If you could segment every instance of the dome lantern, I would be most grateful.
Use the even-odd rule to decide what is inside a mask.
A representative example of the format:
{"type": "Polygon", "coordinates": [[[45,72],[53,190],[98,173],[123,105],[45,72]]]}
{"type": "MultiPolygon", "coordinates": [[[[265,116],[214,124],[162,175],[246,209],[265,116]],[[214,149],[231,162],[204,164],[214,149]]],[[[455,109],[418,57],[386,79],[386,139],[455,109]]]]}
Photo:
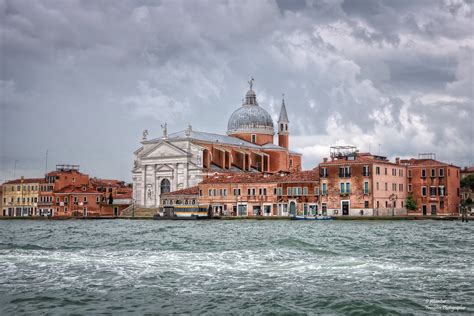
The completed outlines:
{"type": "Polygon", "coordinates": [[[244,102],[240,108],[233,112],[228,121],[228,128],[227,135],[238,134],[245,134],[252,133],[259,134],[274,135],[274,128],[273,121],[269,113],[258,105],[255,92],[253,90],[253,83],[254,79],[252,78],[249,82],[250,89],[246,94],[244,102]]]}

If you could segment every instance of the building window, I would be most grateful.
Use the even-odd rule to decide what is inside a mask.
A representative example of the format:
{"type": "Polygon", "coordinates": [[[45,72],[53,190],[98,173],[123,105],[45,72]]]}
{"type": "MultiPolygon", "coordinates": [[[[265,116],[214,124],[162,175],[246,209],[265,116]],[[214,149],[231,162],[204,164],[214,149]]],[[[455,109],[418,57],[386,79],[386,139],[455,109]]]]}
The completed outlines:
{"type": "Polygon", "coordinates": [[[422,169],[421,172],[421,176],[422,178],[426,178],[426,169],[422,169]]]}
{"type": "Polygon", "coordinates": [[[384,174],[387,175],[388,173],[388,169],[386,168],[384,168],[384,174]]]}
{"type": "Polygon", "coordinates": [[[437,188],[434,186],[430,186],[430,196],[436,196],[437,194],[437,188]]]}
{"type": "Polygon", "coordinates": [[[402,192],[403,192],[403,184],[399,184],[399,191],[402,192]]]}
{"type": "Polygon", "coordinates": [[[223,196],[227,196],[227,190],[225,189],[220,189],[220,195],[223,196]]]}
{"type": "Polygon", "coordinates": [[[396,191],[397,189],[397,184],[396,183],[392,183],[392,191],[396,191]]]}
{"type": "Polygon", "coordinates": [[[96,203],[100,203],[100,196],[96,196],[96,203]]]}
{"type": "Polygon", "coordinates": [[[322,186],[322,194],[325,195],[327,194],[327,183],[323,183],[322,186]]]}
{"type": "Polygon", "coordinates": [[[369,171],[369,167],[368,165],[364,165],[363,168],[363,175],[364,177],[369,176],[370,172],[369,171]]]}
{"type": "Polygon", "coordinates": [[[436,177],[436,170],[435,169],[431,169],[431,176],[432,178],[436,177]]]}
{"type": "Polygon", "coordinates": [[[328,171],[326,167],[322,167],[324,168],[321,168],[321,171],[320,176],[323,177],[327,177],[328,175],[328,171]]]}
{"type": "Polygon", "coordinates": [[[287,187],[287,195],[290,196],[292,195],[292,188],[291,187],[287,187]]]}
{"type": "Polygon", "coordinates": [[[364,194],[369,194],[369,183],[370,182],[366,181],[364,183],[364,194]]]}
{"type": "Polygon", "coordinates": [[[347,194],[351,193],[351,187],[349,182],[348,182],[344,185],[346,186],[346,190],[345,190],[347,194]]]}
{"type": "Polygon", "coordinates": [[[403,177],[403,169],[399,169],[399,176],[402,177],[403,177]]]}
{"type": "Polygon", "coordinates": [[[345,193],[345,183],[340,183],[340,193],[343,194],[345,193]]]}
{"type": "Polygon", "coordinates": [[[252,134],[251,137],[251,141],[252,143],[256,143],[257,136],[255,135],[257,134],[252,134]]]}
{"type": "Polygon", "coordinates": [[[364,208],[369,208],[369,201],[364,201],[364,208]]]}
{"type": "Polygon", "coordinates": [[[439,171],[439,177],[444,177],[444,169],[440,168],[439,171]]]}
{"type": "Polygon", "coordinates": [[[160,191],[161,195],[162,193],[166,193],[170,192],[170,181],[167,179],[163,179],[160,184],[160,191]]]}
{"type": "Polygon", "coordinates": [[[306,196],[308,195],[308,188],[307,187],[303,187],[303,195],[306,196]]]}
{"type": "Polygon", "coordinates": [[[443,186],[439,186],[438,188],[438,192],[439,196],[445,196],[445,187],[443,186]]]}
{"type": "Polygon", "coordinates": [[[385,182],[385,191],[388,191],[388,184],[389,183],[385,182]]]}
{"type": "Polygon", "coordinates": [[[412,184],[408,184],[408,192],[412,192],[412,184]]]}
{"type": "Polygon", "coordinates": [[[421,193],[424,198],[427,194],[427,190],[426,186],[422,186],[421,189],[421,193]]]}
{"type": "Polygon", "coordinates": [[[408,170],[408,178],[411,178],[412,176],[412,170],[408,170]]]}
{"type": "Polygon", "coordinates": [[[83,200],[83,202],[87,202],[87,197],[84,197],[83,200]]]}
{"type": "Polygon", "coordinates": [[[240,189],[236,188],[234,188],[233,191],[233,195],[236,196],[240,196],[241,192],[240,189]]]}
{"type": "Polygon", "coordinates": [[[351,173],[350,175],[350,167],[348,166],[344,166],[346,167],[340,167],[339,170],[339,177],[343,178],[348,177],[350,177],[351,173]]]}
{"type": "Polygon", "coordinates": [[[265,188],[259,188],[259,195],[262,196],[266,196],[267,194],[267,189],[265,188]]]}
{"type": "Polygon", "coordinates": [[[324,195],[328,194],[328,187],[327,183],[323,183],[323,185],[321,189],[322,192],[323,190],[322,194],[324,195]]]}
{"type": "Polygon", "coordinates": [[[293,165],[293,159],[290,159],[289,164],[290,167],[294,166],[293,165]]]}
{"type": "Polygon", "coordinates": [[[376,167],[376,175],[380,175],[380,167],[376,167]]]}
{"type": "Polygon", "coordinates": [[[376,189],[379,190],[379,182],[376,182],[376,189]]]}
{"type": "Polygon", "coordinates": [[[392,176],[396,176],[397,175],[396,170],[395,168],[392,168],[392,176]]]}
{"type": "Polygon", "coordinates": [[[314,187],[314,195],[319,195],[319,187],[314,187]]]}
{"type": "Polygon", "coordinates": [[[378,209],[380,206],[380,202],[378,201],[376,203],[378,209]]]}

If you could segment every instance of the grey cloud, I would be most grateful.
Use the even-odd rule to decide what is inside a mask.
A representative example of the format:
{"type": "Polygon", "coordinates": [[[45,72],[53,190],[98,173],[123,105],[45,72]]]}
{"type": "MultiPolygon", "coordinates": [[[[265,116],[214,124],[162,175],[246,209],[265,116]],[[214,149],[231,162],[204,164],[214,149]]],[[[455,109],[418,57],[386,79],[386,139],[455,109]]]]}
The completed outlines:
{"type": "Polygon", "coordinates": [[[444,2],[420,1],[179,1],[1,1],[0,3],[1,63],[0,178],[11,177],[11,160],[19,160],[26,175],[39,175],[43,170],[43,157],[47,148],[50,152],[50,163],[80,163],[85,170],[96,175],[129,179],[133,152],[139,145],[141,131],[146,128],[156,137],[160,132],[160,124],[167,120],[171,131],[183,129],[190,123],[195,129],[224,133],[228,117],[239,106],[247,88],[246,81],[253,75],[261,105],[275,116],[279,108],[281,93],[285,93],[294,148],[305,151],[304,165],[307,169],[317,162],[322,147],[337,142],[355,143],[366,147],[368,142],[385,144],[381,147],[389,155],[411,155],[420,149],[438,151],[455,136],[458,146],[442,158],[461,164],[472,160],[472,129],[463,113],[472,113],[472,38],[468,13],[473,3],[465,2],[451,6],[444,2]],[[422,100],[422,96],[432,96],[429,104],[422,100]],[[413,117],[405,118],[406,112],[413,113],[413,117]],[[462,100],[450,105],[451,100],[462,100]]]}

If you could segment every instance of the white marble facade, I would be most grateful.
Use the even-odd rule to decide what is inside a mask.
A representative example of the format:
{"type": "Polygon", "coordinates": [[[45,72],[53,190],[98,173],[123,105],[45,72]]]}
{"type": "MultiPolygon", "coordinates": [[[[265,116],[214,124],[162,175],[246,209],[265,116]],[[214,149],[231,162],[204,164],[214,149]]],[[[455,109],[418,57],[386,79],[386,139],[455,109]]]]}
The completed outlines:
{"type": "Polygon", "coordinates": [[[168,190],[173,191],[186,188],[197,185],[202,179],[203,175],[202,157],[204,149],[200,146],[195,144],[189,139],[175,139],[171,140],[164,138],[163,139],[147,140],[142,141],[142,147],[135,152],[135,165],[132,172],[133,184],[133,196],[135,204],[140,207],[147,207],[151,208],[160,206],[160,196],[162,190],[168,190]]]}

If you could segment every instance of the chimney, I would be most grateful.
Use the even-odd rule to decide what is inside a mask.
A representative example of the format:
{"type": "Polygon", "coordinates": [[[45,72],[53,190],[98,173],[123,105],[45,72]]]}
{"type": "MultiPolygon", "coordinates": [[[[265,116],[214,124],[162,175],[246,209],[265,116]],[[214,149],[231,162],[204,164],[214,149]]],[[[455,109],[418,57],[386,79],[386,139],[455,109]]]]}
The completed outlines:
{"type": "Polygon", "coordinates": [[[396,157],[395,161],[398,166],[400,163],[400,158],[398,157],[396,157]]]}
{"type": "Polygon", "coordinates": [[[324,159],[323,157],[323,162],[327,162],[328,160],[329,159],[325,157],[324,159]]]}

